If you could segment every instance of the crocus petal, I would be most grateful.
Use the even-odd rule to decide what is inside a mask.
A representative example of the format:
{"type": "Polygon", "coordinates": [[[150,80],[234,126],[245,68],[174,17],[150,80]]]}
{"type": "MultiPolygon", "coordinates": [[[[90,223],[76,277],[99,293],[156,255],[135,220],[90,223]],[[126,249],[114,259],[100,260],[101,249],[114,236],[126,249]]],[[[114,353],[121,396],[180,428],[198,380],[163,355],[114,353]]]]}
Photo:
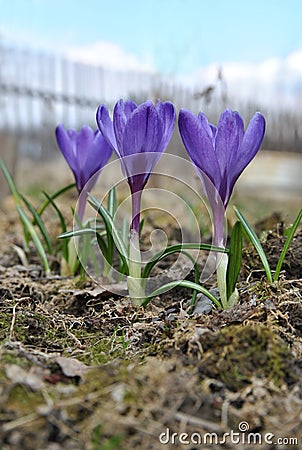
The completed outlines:
{"type": "Polygon", "coordinates": [[[217,131],[217,127],[214,125],[210,123],[209,122],[210,129],[211,127],[213,142],[214,142],[216,137],[217,131]]]}
{"type": "Polygon", "coordinates": [[[250,122],[245,132],[236,160],[238,167],[245,168],[253,158],[254,158],[260,147],[264,136],[265,130],[265,119],[261,113],[257,112],[253,117],[250,122]]]}
{"type": "Polygon", "coordinates": [[[196,116],[190,111],[181,109],[179,113],[179,130],[186,149],[191,159],[197,167],[209,177],[216,187],[220,185],[220,171],[213,145],[213,135],[212,130],[208,123],[206,118],[202,115],[196,116]]]}
{"type": "MultiPolygon", "coordinates": [[[[112,148],[107,142],[99,131],[94,132],[93,140],[91,143],[88,156],[86,160],[85,172],[86,174],[86,182],[97,172],[101,170],[107,163],[111,156],[112,152],[112,148]]],[[[94,181],[92,185],[88,190],[91,190],[97,179],[97,177],[94,177],[94,181]]]]}
{"type": "Polygon", "coordinates": [[[218,162],[220,168],[221,180],[219,188],[219,193],[222,200],[225,205],[228,203],[231,192],[230,189],[229,181],[232,176],[234,169],[232,162],[236,159],[239,147],[240,147],[244,133],[244,124],[242,119],[238,113],[227,109],[221,114],[215,139],[215,151],[218,162]]]}
{"type": "MultiPolygon", "coordinates": [[[[115,106],[113,114],[113,122],[110,121],[108,110],[102,106],[98,108],[97,116],[97,120],[100,131],[108,142],[112,145],[121,162],[122,171],[127,178],[130,188],[132,196],[141,193],[153,170],[162,153],[168,144],[172,134],[175,120],[175,111],[173,105],[168,102],[163,104],[159,101],[156,106],[150,101],[145,102],[138,106],[134,102],[119,100],[115,106]]],[[[139,201],[135,208],[133,206],[133,218],[132,227],[137,231],[137,224],[139,224],[139,201]]]]}
{"type": "Polygon", "coordinates": [[[129,184],[132,192],[143,189],[161,154],[155,151],[159,146],[162,139],[163,127],[162,123],[154,106],[151,102],[145,102],[138,107],[131,115],[126,125],[123,140],[123,148],[122,152],[125,157],[121,159],[122,166],[127,175],[129,184]]]}
{"type": "Polygon", "coordinates": [[[159,152],[163,152],[168,145],[170,141],[174,128],[176,118],[176,114],[175,109],[173,104],[169,102],[162,103],[159,99],[156,106],[156,107],[156,108],[161,119],[163,124],[163,137],[158,149],[154,150],[159,152]]]}
{"type": "Polygon", "coordinates": [[[70,167],[73,171],[76,171],[78,167],[76,156],[76,144],[75,140],[71,140],[71,139],[67,131],[62,124],[61,124],[56,127],[56,128],[55,132],[58,145],[65,159],[70,167]]]}
{"type": "Polygon", "coordinates": [[[132,113],[138,106],[132,101],[127,101],[125,102],[121,99],[116,103],[113,114],[113,126],[117,144],[118,149],[120,154],[124,157],[123,150],[123,137],[126,125],[126,124],[132,113]]]}
{"type": "MultiPolygon", "coordinates": [[[[77,186],[79,191],[82,191],[84,187],[95,173],[96,174],[108,161],[112,153],[112,149],[99,131],[95,131],[87,126],[83,126],[81,130],[77,134],[77,138],[76,142],[77,146],[77,151],[78,169],[76,175],[77,186]]],[[[86,186],[86,191],[90,191],[97,180],[95,176],[88,188],[86,186]]]]}
{"type": "Polygon", "coordinates": [[[237,112],[232,111],[227,109],[221,114],[220,119],[218,124],[218,128],[215,140],[215,150],[217,159],[219,164],[221,175],[223,177],[225,177],[229,170],[232,171],[232,167],[229,166],[230,161],[234,158],[241,143],[244,132],[244,125],[243,121],[237,112]]]}
{"type": "Polygon", "coordinates": [[[109,115],[108,108],[104,105],[100,105],[97,110],[96,119],[97,124],[101,133],[108,143],[114,150],[117,154],[118,157],[120,157],[119,149],[118,148],[114,131],[113,127],[113,123],[109,115]]]}
{"type": "MultiPolygon", "coordinates": [[[[76,144],[77,139],[78,135],[78,132],[76,130],[72,129],[68,129],[67,132],[69,138],[71,142],[75,143],[76,144]]],[[[75,150],[76,150],[76,146],[75,145],[75,150]]]]}
{"type": "Polygon", "coordinates": [[[207,134],[212,141],[213,143],[213,149],[214,147],[214,143],[217,130],[217,129],[213,124],[209,123],[207,117],[201,112],[199,112],[198,116],[197,116],[201,126],[204,128],[204,132],[207,133],[207,134]]]}
{"type": "MultiPolygon", "coordinates": [[[[72,129],[66,130],[63,125],[58,125],[56,129],[56,136],[58,144],[62,152],[74,175],[78,192],[80,193],[86,184],[94,174],[104,167],[110,157],[112,152],[112,148],[107,142],[99,131],[94,131],[88,126],[83,126],[81,130],[78,132],[72,129]]],[[[89,189],[86,186],[86,191],[90,190],[96,180],[96,176],[89,189]]]]}
{"type": "Polygon", "coordinates": [[[257,112],[253,117],[250,122],[244,134],[241,144],[239,148],[236,156],[230,162],[232,169],[232,176],[230,177],[229,186],[231,192],[232,192],[235,182],[246,167],[251,161],[254,158],[260,147],[265,133],[265,119],[261,113],[257,112]]]}
{"type": "Polygon", "coordinates": [[[77,140],[76,143],[77,147],[79,167],[81,171],[85,170],[85,167],[90,156],[90,149],[93,143],[94,139],[94,131],[88,126],[83,126],[77,136],[77,140]]]}
{"type": "Polygon", "coordinates": [[[160,120],[157,112],[152,102],[145,102],[135,109],[135,110],[131,115],[126,125],[123,137],[123,143],[122,147],[124,156],[145,152],[155,152],[161,142],[163,131],[163,126],[160,120]]]}

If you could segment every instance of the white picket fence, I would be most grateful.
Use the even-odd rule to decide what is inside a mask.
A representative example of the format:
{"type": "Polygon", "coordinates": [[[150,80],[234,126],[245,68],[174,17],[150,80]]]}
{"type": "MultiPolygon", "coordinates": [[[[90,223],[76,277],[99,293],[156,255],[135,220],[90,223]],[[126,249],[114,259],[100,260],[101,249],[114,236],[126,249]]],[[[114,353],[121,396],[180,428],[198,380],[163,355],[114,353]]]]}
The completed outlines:
{"type": "Polygon", "coordinates": [[[120,98],[133,98],[140,102],[163,94],[174,100],[184,101],[187,106],[196,107],[192,91],[154,73],[139,71],[116,71],[102,67],[91,66],[71,61],[55,55],[0,46],[0,72],[1,116],[0,127],[3,129],[27,131],[62,122],[68,127],[76,127],[86,122],[95,126],[94,117],[95,111],[98,105],[103,102],[111,106],[120,98]]]}
{"type": "MultiPolygon", "coordinates": [[[[95,113],[98,105],[104,101],[111,108],[119,98],[131,98],[138,102],[148,99],[156,100],[158,98],[171,100],[177,108],[184,107],[196,112],[203,110],[212,121],[216,122],[221,112],[226,106],[239,111],[247,121],[258,108],[265,113],[267,120],[267,129],[264,147],[282,150],[302,151],[302,110],[283,113],[280,106],[280,111],[263,111],[260,105],[241,104],[228,96],[227,90],[219,91],[219,77],[209,86],[187,87],[170,78],[154,73],[139,71],[116,71],[102,67],[90,66],[68,60],[56,55],[4,45],[0,40],[0,152],[15,154],[19,157],[24,155],[45,160],[55,154],[54,130],[56,125],[62,122],[66,127],[80,128],[84,123],[96,128],[95,113]],[[5,141],[6,148],[1,144],[5,141]]],[[[175,144],[180,139],[176,130],[175,144]]]]}

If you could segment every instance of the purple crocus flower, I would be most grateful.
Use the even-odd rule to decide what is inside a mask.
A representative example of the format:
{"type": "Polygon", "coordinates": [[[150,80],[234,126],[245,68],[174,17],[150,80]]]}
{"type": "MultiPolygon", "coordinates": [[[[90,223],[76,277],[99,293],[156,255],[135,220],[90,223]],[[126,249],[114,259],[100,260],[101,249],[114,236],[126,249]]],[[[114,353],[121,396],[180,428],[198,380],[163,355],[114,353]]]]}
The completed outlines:
{"type": "Polygon", "coordinates": [[[98,130],[94,131],[88,126],[83,126],[79,132],[73,129],[66,130],[62,124],[56,126],[56,137],[58,145],[64,157],[71,169],[74,175],[79,196],[78,209],[78,215],[81,220],[83,219],[86,201],[88,192],[92,189],[97,179],[94,175],[103,168],[108,161],[112,153],[112,148],[103,137],[98,130]],[[80,195],[83,190],[84,194],[80,195]]]}
{"type": "Polygon", "coordinates": [[[113,114],[113,120],[111,120],[107,107],[104,105],[100,105],[97,111],[96,119],[101,133],[114,150],[121,162],[123,173],[127,177],[132,196],[132,221],[131,228],[134,232],[138,232],[140,220],[140,209],[141,193],[153,171],[156,164],[170,141],[174,126],[176,116],[174,106],[169,102],[164,102],[158,101],[156,105],[149,101],[144,102],[138,106],[132,101],[124,101],[121,99],[116,103],[113,114]]]}
{"type": "Polygon", "coordinates": [[[223,238],[223,226],[224,214],[237,179],[259,150],[265,133],[265,120],[262,114],[258,112],[252,118],[244,133],[244,123],[238,112],[227,109],[222,113],[217,127],[209,123],[205,115],[200,112],[197,117],[190,111],[182,109],[179,114],[179,129],[183,142],[190,157],[203,181],[204,187],[209,200],[213,215],[214,227],[214,241],[216,245],[221,245],[223,238]]]}

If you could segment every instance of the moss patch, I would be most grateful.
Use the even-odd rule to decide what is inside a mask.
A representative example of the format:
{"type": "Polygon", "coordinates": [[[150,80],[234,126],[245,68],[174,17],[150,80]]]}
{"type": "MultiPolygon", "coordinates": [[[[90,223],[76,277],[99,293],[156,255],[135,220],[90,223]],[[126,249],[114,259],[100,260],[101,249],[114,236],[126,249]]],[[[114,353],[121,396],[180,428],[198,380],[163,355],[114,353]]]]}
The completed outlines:
{"type": "Polygon", "coordinates": [[[245,324],[247,325],[232,326],[224,328],[215,333],[205,335],[200,341],[202,347],[204,352],[201,360],[198,365],[202,379],[206,376],[221,380],[229,389],[236,390],[243,388],[255,378],[262,378],[273,382],[279,387],[286,383],[293,382],[294,378],[293,367],[293,355],[288,347],[275,331],[265,325],[257,324],[245,324]]]}

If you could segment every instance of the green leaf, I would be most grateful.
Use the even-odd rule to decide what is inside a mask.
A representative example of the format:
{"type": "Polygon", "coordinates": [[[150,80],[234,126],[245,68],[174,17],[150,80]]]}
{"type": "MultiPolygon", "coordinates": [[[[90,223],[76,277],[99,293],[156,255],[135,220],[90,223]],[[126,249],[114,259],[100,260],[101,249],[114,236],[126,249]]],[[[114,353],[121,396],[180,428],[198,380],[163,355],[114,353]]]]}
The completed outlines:
{"type": "MultiPolygon", "coordinates": [[[[129,223],[127,219],[125,218],[123,218],[121,230],[121,237],[124,243],[126,248],[128,248],[129,242],[129,223]]],[[[120,275],[121,274],[128,275],[129,273],[127,267],[124,266],[124,264],[123,259],[122,259],[119,254],[119,258],[118,271],[120,275]]],[[[119,275],[119,279],[120,278],[122,277],[119,275]]]]}
{"type": "Polygon", "coordinates": [[[25,197],[21,194],[20,195],[24,203],[32,215],[34,220],[32,223],[36,224],[40,230],[45,242],[48,253],[52,253],[52,246],[50,237],[41,219],[36,210],[25,197]]]}
{"type": "Polygon", "coordinates": [[[101,203],[93,195],[89,193],[88,195],[90,199],[88,201],[91,205],[102,217],[104,221],[107,231],[112,237],[117,250],[123,260],[125,267],[128,267],[128,252],[124,242],[120,235],[118,230],[115,225],[111,216],[101,203]]]}
{"type": "Polygon", "coordinates": [[[71,208],[72,214],[74,218],[76,225],[79,229],[82,229],[83,228],[83,224],[77,212],[72,206],[71,208]]]}
{"type": "Polygon", "coordinates": [[[128,220],[125,218],[124,217],[122,221],[121,232],[121,237],[125,245],[125,247],[128,247],[129,243],[129,225],[130,227],[128,220]]]}
{"type": "Polygon", "coordinates": [[[222,306],[218,299],[208,290],[199,284],[187,280],[183,280],[181,281],[176,281],[170,282],[162,286],[154,291],[142,302],[141,306],[145,307],[149,303],[152,298],[165,292],[173,288],[178,286],[180,287],[184,287],[195,290],[203,294],[209,298],[217,307],[222,308],[222,306]]]}
{"type": "Polygon", "coordinates": [[[77,254],[79,255],[78,251],[79,253],[80,251],[80,259],[81,267],[80,271],[81,275],[81,279],[85,279],[85,268],[87,264],[89,256],[91,253],[92,248],[91,243],[91,241],[88,234],[84,234],[86,235],[83,235],[83,241],[80,243],[82,244],[77,250],[77,254]]]}
{"type": "Polygon", "coordinates": [[[259,239],[254,231],[245,218],[238,209],[234,206],[234,210],[246,233],[246,234],[253,245],[261,260],[269,282],[272,283],[273,280],[270,267],[264,251],[259,239]]]}
{"type": "MultiPolygon", "coordinates": [[[[113,262],[114,254],[115,243],[112,235],[110,227],[108,224],[108,222],[104,221],[105,222],[106,234],[107,242],[106,246],[107,248],[106,259],[110,266],[112,266],[113,262]]],[[[107,211],[108,213],[111,217],[112,221],[114,221],[114,217],[116,213],[117,204],[115,187],[113,186],[110,190],[108,196],[107,207],[107,211]]]]}
{"type": "Polygon", "coordinates": [[[143,228],[145,220],[144,218],[140,221],[139,230],[139,235],[141,235],[143,228]]]}
{"type": "Polygon", "coordinates": [[[98,233],[96,235],[98,244],[104,257],[107,259],[108,249],[105,241],[102,236],[98,233]]]}
{"type": "Polygon", "coordinates": [[[158,256],[158,258],[154,260],[153,259],[146,265],[144,270],[143,273],[143,278],[148,278],[150,274],[151,271],[155,265],[163,259],[172,254],[177,253],[181,253],[185,255],[195,264],[195,258],[188,252],[184,250],[179,251],[171,250],[167,252],[162,252],[162,254],[158,256]]]}
{"type": "Polygon", "coordinates": [[[237,221],[236,222],[232,230],[230,241],[230,246],[229,250],[227,271],[226,275],[227,291],[227,299],[229,299],[235,289],[241,266],[242,254],[242,227],[241,222],[237,221]]]}
{"type": "MultiPolygon", "coordinates": [[[[115,187],[113,186],[110,190],[108,195],[107,210],[112,219],[113,220],[116,213],[117,206],[116,193],[115,187]]],[[[107,253],[106,258],[108,263],[112,266],[113,262],[114,254],[114,242],[112,234],[106,223],[105,224],[106,228],[107,240],[107,253]]]]}
{"type": "Polygon", "coordinates": [[[180,244],[176,244],[169,246],[155,254],[152,258],[146,265],[143,272],[142,277],[144,278],[148,278],[151,271],[154,266],[159,261],[164,257],[172,254],[182,252],[185,250],[199,250],[212,251],[224,253],[228,253],[228,249],[220,247],[213,246],[209,244],[195,243],[184,243],[180,244]]]}
{"type": "MultiPolygon", "coordinates": [[[[157,260],[153,261],[151,265],[149,265],[148,269],[145,274],[146,275],[145,277],[141,276],[146,280],[147,280],[153,267],[160,261],[166,257],[174,253],[181,253],[188,257],[191,261],[193,263],[194,269],[194,282],[198,284],[199,283],[200,273],[196,259],[188,252],[184,250],[180,251],[182,252],[169,251],[171,252],[163,253],[159,256],[157,260]]],[[[191,307],[193,308],[196,302],[196,300],[198,292],[194,290],[191,302],[191,307]]]]}
{"type": "MultiPolygon", "coordinates": [[[[97,241],[101,251],[104,257],[107,261],[108,250],[107,245],[104,239],[101,234],[95,231],[95,229],[91,228],[80,228],[82,229],[78,229],[65,232],[58,236],[58,239],[69,239],[75,237],[91,235],[96,236],[97,241]]],[[[91,247],[90,243],[87,242],[87,246],[91,247]]],[[[85,241],[84,244],[85,246],[85,241]]]]}
{"type": "Polygon", "coordinates": [[[95,229],[91,228],[80,228],[82,229],[77,229],[69,231],[67,231],[56,237],[59,239],[67,239],[73,237],[80,236],[88,234],[96,234],[96,233],[95,229]]]}
{"type": "Polygon", "coordinates": [[[26,229],[30,235],[43,264],[45,271],[46,275],[49,275],[50,271],[46,254],[44,248],[38,235],[32,223],[29,219],[24,211],[21,206],[17,205],[19,206],[16,207],[20,218],[26,229]]]}
{"type": "Polygon", "coordinates": [[[107,210],[113,219],[116,213],[117,207],[116,190],[114,186],[110,189],[108,196],[107,205],[107,210]]]}
{"type": "Polygon", "coordinates": [[[274,276],[274,281],[277,281],[279,277],[280,272],[287,252],[291,243],[295,233],[302,218],[302,209],[301,209],[298,214],[293,224],[288,233],[287,238],[284,244],[282,251],[278,260],[274,276]]]}

